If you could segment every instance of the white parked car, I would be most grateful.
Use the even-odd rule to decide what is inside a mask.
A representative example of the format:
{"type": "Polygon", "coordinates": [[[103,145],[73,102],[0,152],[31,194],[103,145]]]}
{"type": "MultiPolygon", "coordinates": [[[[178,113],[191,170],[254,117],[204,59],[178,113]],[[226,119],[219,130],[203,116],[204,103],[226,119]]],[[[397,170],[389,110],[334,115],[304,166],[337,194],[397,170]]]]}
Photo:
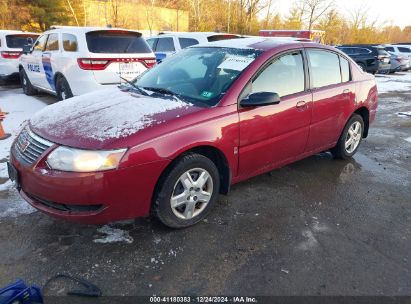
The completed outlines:
{"type": "Polygon", "coordinates": [[[133,79],[155,64],[155,56],[148,45],[139,32],[129,30],[113,28],[69,27],[53,27],[52,29],[43,33],[37,40],[32,47],[27,48],[20,59],[20,76],[24,92],[28,95],[35,94],[39,89],[56,95],[61,100],[93,91],[117,85],[125,81],[133,79]]]}
{"type": "Polygon", "coordinates": [[[411,61],[411,45],[384,45],[384,49],[388,52],[395,53],[396,55],[400,55],[408,57],[411,61]]]}
{"type": "Polygon", "coordinates": [[[202,44],[217,41],[230,39],[241,38],[241,36],[232,34],[211,32],[171,32],[167,33],[162,33],[158,35],[147,38],[147,42],[155,53],[157,61],[160,61],[165,58],[183,49],[193,45],[202,44]]]}
{"type": "Polygon", "coordinates": [[[19,59],[22,53],[22,47],[32,41],[36,40],[39,34],[19,31],[4,30],[0,30],[0,80],[8,80],[14,78],[18,78],[19,72],[19,59]]]}

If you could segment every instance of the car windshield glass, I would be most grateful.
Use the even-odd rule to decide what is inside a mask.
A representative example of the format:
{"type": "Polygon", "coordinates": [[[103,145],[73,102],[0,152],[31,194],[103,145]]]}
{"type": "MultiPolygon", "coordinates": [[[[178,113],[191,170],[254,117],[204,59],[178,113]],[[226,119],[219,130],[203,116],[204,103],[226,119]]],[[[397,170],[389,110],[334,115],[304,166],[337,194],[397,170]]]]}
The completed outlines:
{"type": "Polygon", "coordinates": [[[253,49],[217,48],[219,47],[196,47],[186,49],[168,58],[158,65],[140,76],[136,81],[136,85],[158,93],[169,94],[173,94],[186,101],[213,106],[217,104],[225,93],[242,72],[261,54],[261,51],[253,49]]]}
{"type": "Polygon", "coordinates": [[[6,38],[7,47],[12,48],[23,48],[23,46],[28,44],[28,38],[32,38],[33,42],[34,41],[36,40],[38,36],[36,35],[7,35],[6,38]]]}
{"type": "Polygon", "coordinates": [[[107,30],[103,31],[94,31],[86,33],[86,38],[89,51],[93,53],[151,53],[151,49],[143,38],[142,38],[140,33],[134,32],[123,31],[113,30],[107,30]]]}

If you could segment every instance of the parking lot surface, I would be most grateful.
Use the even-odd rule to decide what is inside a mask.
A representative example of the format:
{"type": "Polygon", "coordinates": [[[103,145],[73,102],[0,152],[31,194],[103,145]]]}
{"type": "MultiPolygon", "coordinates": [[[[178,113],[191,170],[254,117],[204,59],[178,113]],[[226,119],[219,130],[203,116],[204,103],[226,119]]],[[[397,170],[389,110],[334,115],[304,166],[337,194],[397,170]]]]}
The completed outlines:
{"type": "MultiPolygon", "coordinates": [[[[411,74],[400,73],[393,76],[379,76],[378,81],[382,91],[377,119],[355,157],[348,161],[334,160],[328,152],[316,155],[234,186],[229,196],[220,196],[219,203],[208,218],[196,226],[183,230],[171,230],[150,219],[139,219],[132,222],[101,226],[84,226],[53,219],[30,208],[8,184],[7,179],[2,175],[0,190],[0,287],[18,278],[41,285],[58,272],[67,272],[90,280],[101,288],[105,295],[285,295],[411,295],[411,117],[400,113],[411,111],[411,74]]],[[[47,96],[25,97],[17,85],[0,87],[0,107],[7,98],[19,103],[20,98],[31,98],[36,102],[52,103],[54,99],[47,96]]],[[[49,287],[46,294],[61,295],[68,291],[63,284],[49,287]]]]}

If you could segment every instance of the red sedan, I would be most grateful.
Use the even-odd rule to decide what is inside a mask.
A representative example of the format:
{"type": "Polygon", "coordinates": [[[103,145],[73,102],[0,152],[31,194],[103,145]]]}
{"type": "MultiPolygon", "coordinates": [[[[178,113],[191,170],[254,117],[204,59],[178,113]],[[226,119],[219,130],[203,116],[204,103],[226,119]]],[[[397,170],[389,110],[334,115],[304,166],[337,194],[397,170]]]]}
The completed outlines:
{"type": "Polygon", "coordinates": [[[219,193],[228,194],[230,185],[328,149],[338,158],[349,158],[357,151],[362,139],[367,136],[370,123],[375,119],[377,105],[377,87],[373,76],[363,72],[349,57],[332,47],[311,43],[301,43],[265,38],[247,38],[218,42],[189,48],[169,58],[134,81],[115,89],[109,89],[80,96],[47,107],[34,116],[15,141],[11,149],[9,172],[24,199],[36,208],[52,216],[83,223],[103,223],[155,214],[166,226],[178,228],[193,225],[205,217],[216,203],[219,193]]]}

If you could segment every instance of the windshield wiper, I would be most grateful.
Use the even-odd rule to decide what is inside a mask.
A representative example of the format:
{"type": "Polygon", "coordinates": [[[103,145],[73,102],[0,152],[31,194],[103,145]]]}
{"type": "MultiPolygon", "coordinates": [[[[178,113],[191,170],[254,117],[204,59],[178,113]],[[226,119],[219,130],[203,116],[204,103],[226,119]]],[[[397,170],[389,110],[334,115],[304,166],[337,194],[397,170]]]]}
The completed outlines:
{"type": "Polygon", "coordinates": [[[143,87],[143,89],[151,91],[156,92],[163,94],[169,95],[178,96],[178,94],[170,90],[165,88],[153,87],[143,87]]]}
{"type": "Polygon", "coordinates": [[[137,90],[143,95],[148,96],[147,92],[145,91],[134,83],[125,78],[121,76],[120,77],[121,79],[127,82],[127,84],[131,85],[131,86],[137,90]]]}

